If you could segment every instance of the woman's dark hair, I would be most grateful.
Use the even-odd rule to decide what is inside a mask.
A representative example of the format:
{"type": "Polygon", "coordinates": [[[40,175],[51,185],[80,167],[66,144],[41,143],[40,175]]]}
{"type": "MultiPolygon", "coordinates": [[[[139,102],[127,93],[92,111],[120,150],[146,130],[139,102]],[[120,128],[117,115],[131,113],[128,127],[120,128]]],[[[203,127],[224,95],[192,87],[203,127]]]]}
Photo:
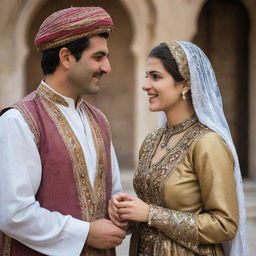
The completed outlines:
{"type": "Polygon", "coordinates": [[[150,53],[149,52],[149,57],[154,57],[159,58],[164,67],[172,76],[176,82],[182,82],[185,80],[180,73],[178,69],[178,66],[169,49],[167,45],[163,43],[161,43],[161,44],[152,49],[150,53]]]}
{"type": "MultiPolygon", "coordinates": [[[[89,37],[85,37],[66,44],[52,49],[45,50],[42,54],[41,63],[41,67],[45,76],[54,73],[59,63],[59,53],[60,49],[64,47],[68,48],[73,56],[75,57],[76,61],[79,61],[81,57],[83,52],[89,45],[89,37]]],[[[98,36],[106,38],[108,38],[109,34],[107,33],[100,33],[102,34],[98,34],[98,36]]]]}

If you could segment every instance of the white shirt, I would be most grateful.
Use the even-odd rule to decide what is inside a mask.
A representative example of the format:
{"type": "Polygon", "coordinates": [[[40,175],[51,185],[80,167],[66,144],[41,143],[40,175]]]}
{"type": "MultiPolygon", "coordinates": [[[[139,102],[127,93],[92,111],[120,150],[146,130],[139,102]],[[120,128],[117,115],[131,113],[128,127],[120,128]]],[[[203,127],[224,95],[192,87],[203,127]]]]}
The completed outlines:
{"type": "MultiPolygon", "coordinates": [[[[42,172],[41,159],[35,142],[35,138],[28,125],[19,111],[15,109],[11,109],[3,114],[0,118],[0,230],[29,247],[44,254],[51,256],[79,256],[85,243],[89,230],[89,223],[57,212],[53,212],[41,207],[35,196],[40,185],[42,172]]],[[[90,126],[85,113],[82,110],[79,105],[75,107],[74,100],[70,98],[62,96],[68,103],[68,107],[58,104],[56,104],[68,121],[79,141],[82,147],[86,161],[87,168],[91,183],[94,184],[96,169],[96,153],[90,126]]],[[[113,184],[112,195],[122,191],[119,169],[113,146],[111,143],[112,180],[113,184]]]]}

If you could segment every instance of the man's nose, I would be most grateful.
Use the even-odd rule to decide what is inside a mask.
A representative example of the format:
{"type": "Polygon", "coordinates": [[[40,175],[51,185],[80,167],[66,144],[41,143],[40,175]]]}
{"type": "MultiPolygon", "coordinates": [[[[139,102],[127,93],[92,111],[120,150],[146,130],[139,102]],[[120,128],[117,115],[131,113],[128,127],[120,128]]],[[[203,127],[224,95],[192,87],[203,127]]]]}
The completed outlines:
{"type": "Polygon", "coordinates": [[[106,57],[103,64],[102,63],[101,70],[106,73],[110,73],[111,71],[111,66],[108,58],[106,57]]]}

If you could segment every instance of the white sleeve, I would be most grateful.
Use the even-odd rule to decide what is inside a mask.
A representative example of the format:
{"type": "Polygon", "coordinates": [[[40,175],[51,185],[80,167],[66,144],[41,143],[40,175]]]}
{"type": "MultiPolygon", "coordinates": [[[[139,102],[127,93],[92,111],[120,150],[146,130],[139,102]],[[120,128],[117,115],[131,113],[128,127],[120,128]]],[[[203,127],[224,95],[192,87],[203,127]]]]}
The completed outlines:
{"type": "Polygon", "coordinates": [[[120,172],[119,167],[116,156],[114,148],[112,142],[111,144],[111,157],[112,175],[112,196],[116,195],[117,194],[122,192],[122,187],[120,177],[120,172]]]}
{"type": "Polygon", "coordinates": [[[63,215],[58,212],[51,212],[45,208],[41,208],[39,202],[35,200],[35,195],[40,185],[42,172],[40,156],[35,143],[33,134],[22,116],[18,110],[12,109],[4,113],[0,118],[0,207],[0,230],[9,236],[19,241],[29,247],[41,253],[51,256],[61,256],[65,255],[74,256],[80,255],[89,231],[89,223],[74,218],[68,215],[63,215]]]}

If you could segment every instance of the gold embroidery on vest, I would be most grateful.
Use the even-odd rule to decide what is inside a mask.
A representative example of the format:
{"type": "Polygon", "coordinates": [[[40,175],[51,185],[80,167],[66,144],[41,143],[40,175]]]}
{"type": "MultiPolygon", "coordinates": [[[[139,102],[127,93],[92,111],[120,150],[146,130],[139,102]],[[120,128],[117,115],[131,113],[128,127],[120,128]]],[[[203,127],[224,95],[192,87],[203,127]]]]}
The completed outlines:
{"type": "Polygon", "coordinates": [[[37,147],[39,147],[40,141],[40,133],[37,125],[35,120],[33,116],[25,104],[23,104],[18,107],[16,107],[21,113],[25,119],[27,123],[28,124],[30,129],[34,135],[35,136],[35,140],[37,147]]]}
{"type": "Polygon", "coordinates": [[[7,236],[8,235],[3,234],[4,241],[3,246],[3,252],[2,256],[10,256],[11,254],[11,237],[7,236]]]}
{"type": "MultiPolygon", "coordinates": [[[[97,173],[95,179],[95,186],[93,187],[90,181],[82,148],[77,138],[65,117],[55,104],[47,98],[50,95],[41,95],[46,91],[40,90],[39,94],[44,97],[39,97],[39,99],[47,113],[54,122],[64,141],[70,157],[73,169],[74,178],[78,195],[79,204],[81,208],[81,214],[82,220],[89,222],[106,217],[105,216],[106,205],[106,193],[105,174],[104,170],[106,170],[106,153],[104,143],[98,126],[96,122],[84,105],[83,107],[88,116],[89,122],[93,130],[95,146],[97,155],[97,173]]],[[[86,244],[81,255],[100,256],[106,255],[106,251],[89,247],[86,244]]]]}
{"type": "Polygon", "coordinates": [[[60,104],[67,107],[69,106],[65,99],[61,97],[61,96],[57,94],[53,91],[42,84],[41,83],[37,89],[38,92],[42,95],[46,97],[50,100],[55,103],[60,104]]]}

